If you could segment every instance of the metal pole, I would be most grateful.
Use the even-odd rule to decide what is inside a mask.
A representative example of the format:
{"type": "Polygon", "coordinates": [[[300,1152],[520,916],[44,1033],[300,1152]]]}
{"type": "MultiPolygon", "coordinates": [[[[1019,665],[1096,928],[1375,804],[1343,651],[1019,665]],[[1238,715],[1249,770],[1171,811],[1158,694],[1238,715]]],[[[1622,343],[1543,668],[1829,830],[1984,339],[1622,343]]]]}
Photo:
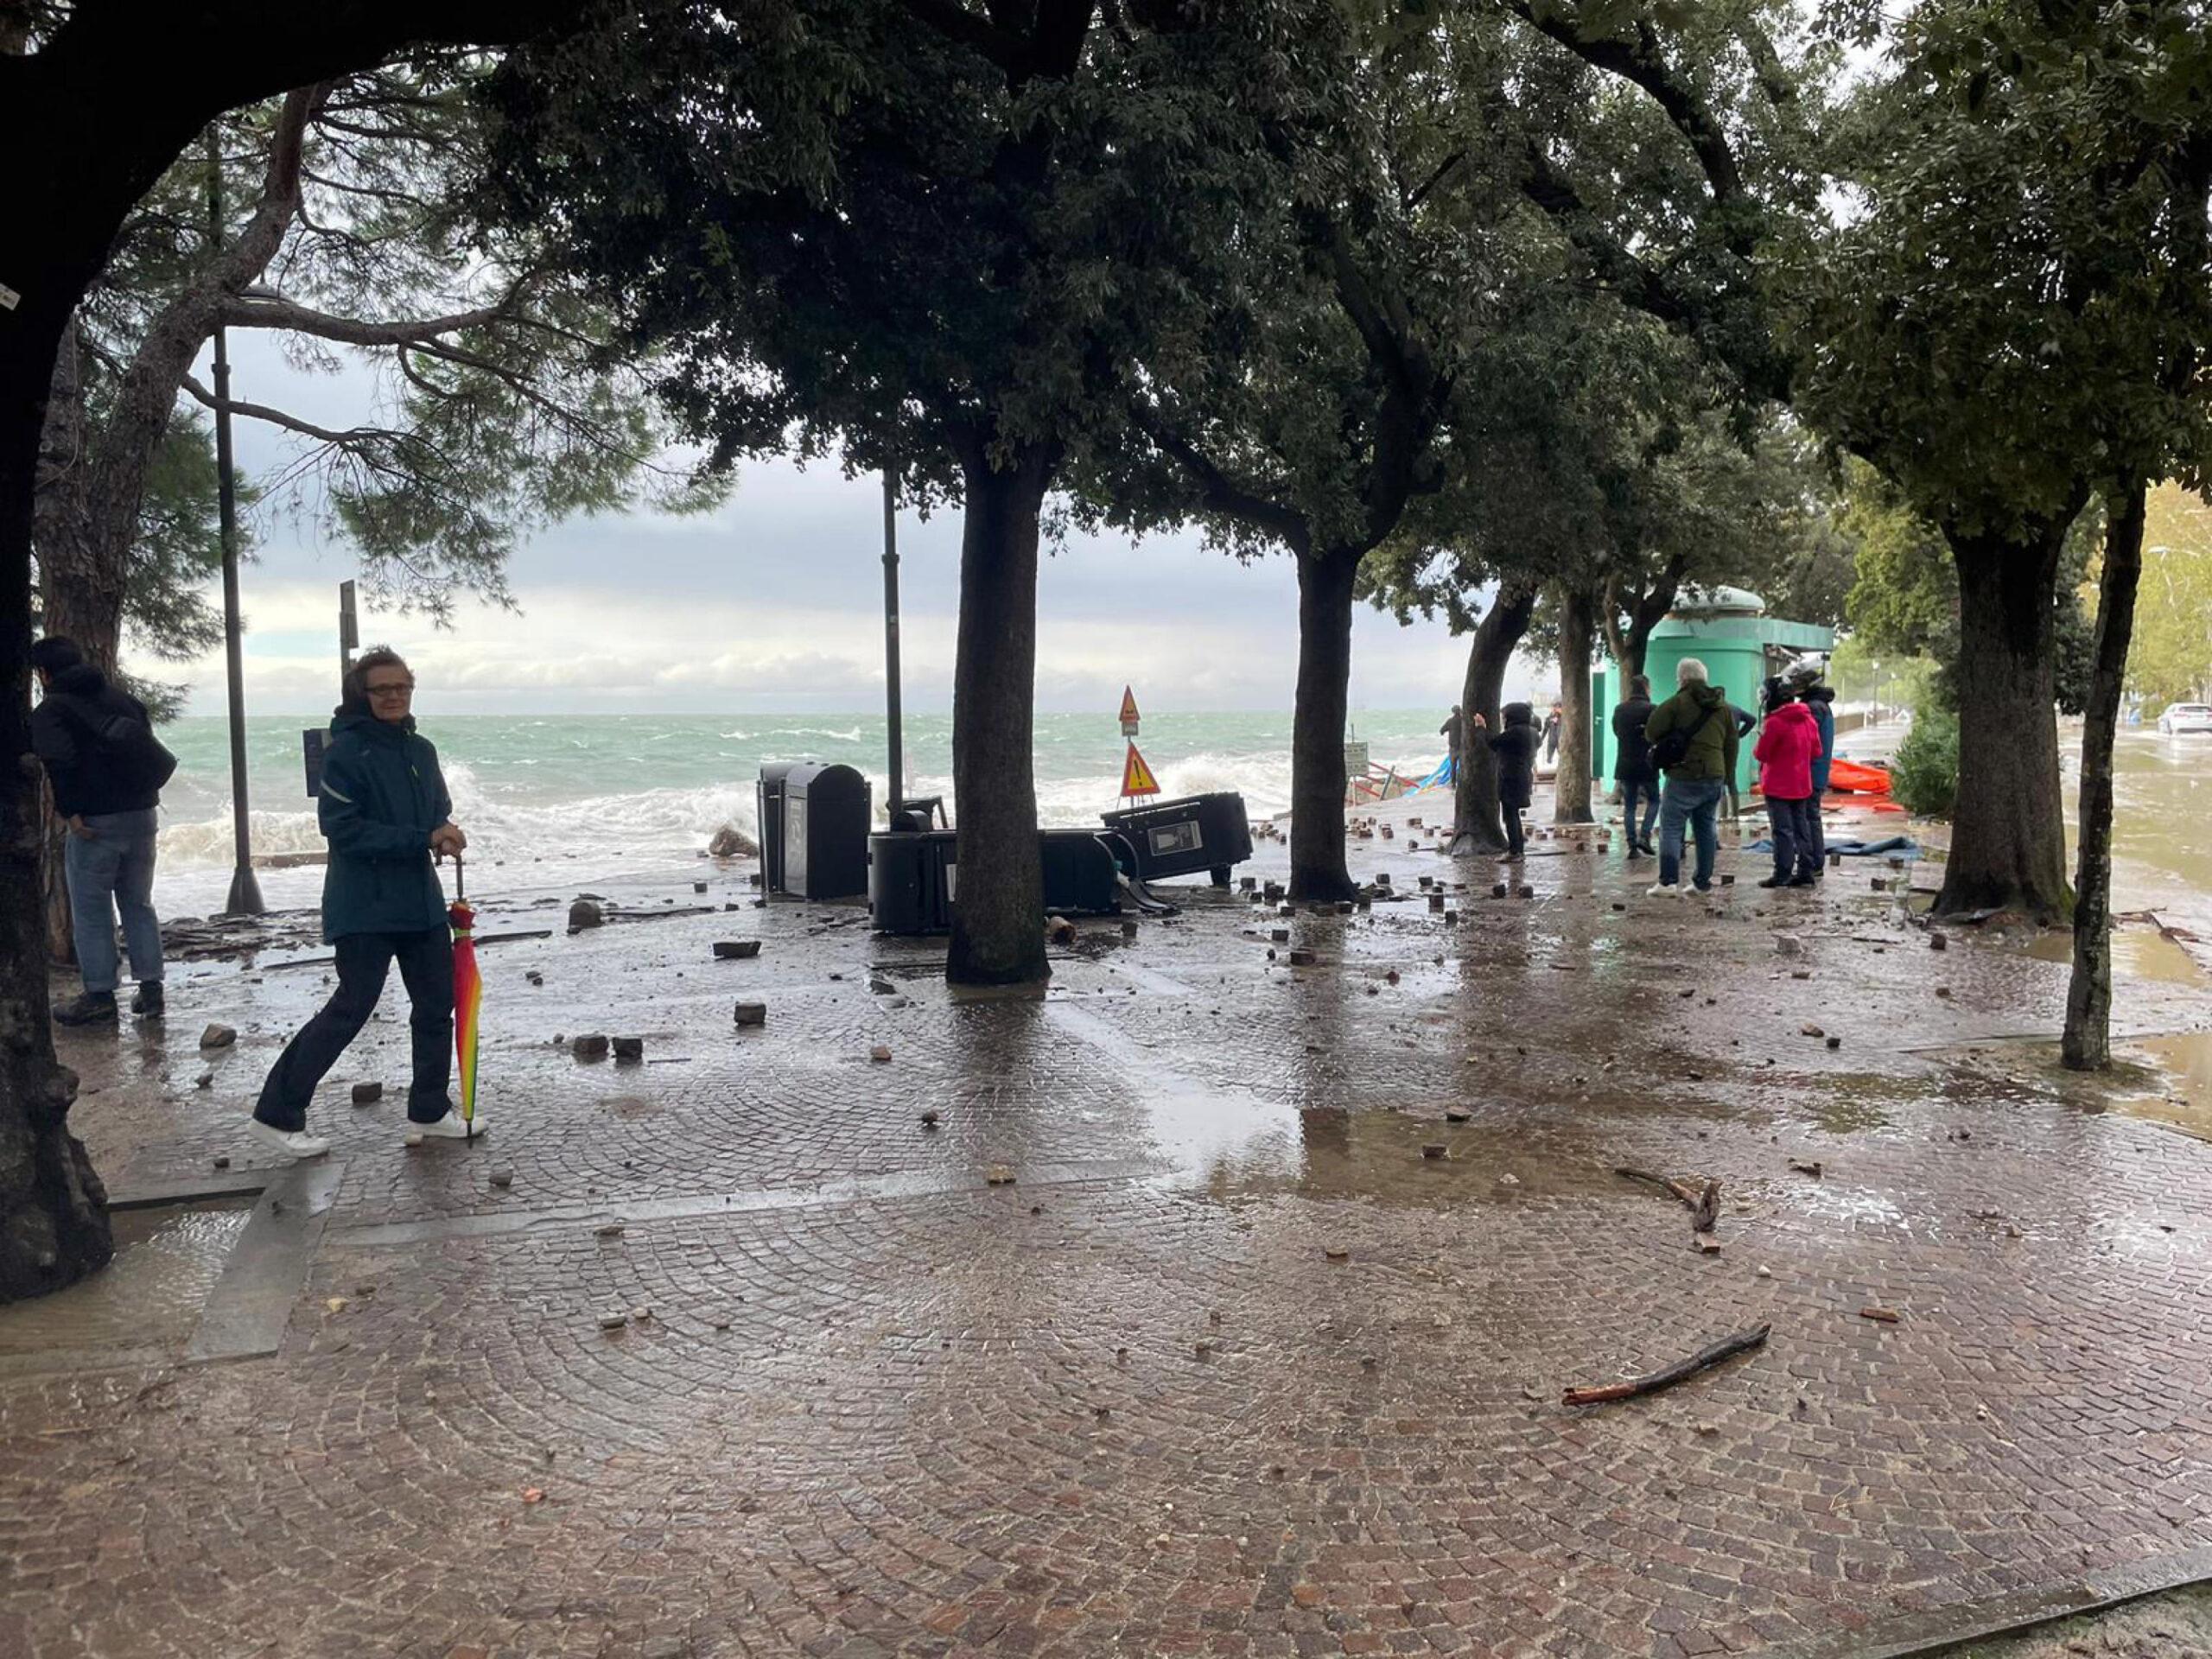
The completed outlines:
{"type": "MultiPolygon", "coordinates": [[[[251,864],[245,718],[243,702],[236,500],[230,405],[230,384],[226,330],[218,321],[213,338],[219,527],[221,542],[230,752],[232,793],[235,867],[226,906],[229,914],[260,915],[267,911],[251,864]]],[[[206,137],[210,171],[208,192],[212,244],[219,251],[224,239],[220,150],[216,130],[211,124],[206,137]]]]}
{"type": "Polygon", "coordinates": [[[897,486],[894,474],[887,467],[882,478],[887,689],[887,740],[890,780],[887,810],[897,810],[904,788],[898,560],[896,540],[897,486]]]}

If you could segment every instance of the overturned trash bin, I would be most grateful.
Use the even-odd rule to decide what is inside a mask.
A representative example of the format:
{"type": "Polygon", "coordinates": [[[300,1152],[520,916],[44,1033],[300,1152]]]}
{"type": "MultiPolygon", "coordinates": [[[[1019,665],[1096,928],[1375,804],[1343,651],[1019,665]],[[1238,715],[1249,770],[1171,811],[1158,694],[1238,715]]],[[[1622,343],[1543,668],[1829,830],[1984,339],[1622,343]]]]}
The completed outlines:
{"type": "Polygon", "coordinates": [[[956,834],[949,830],[895,830],[870,835],[867,843],[868,887],[871,924],[877,931],[897,934],[927,934],[950,931],[957,879],[956,834]]]}
{"type": "Polygon", "coordinates": [[[1233,866],[1252,857],[1252,842],[1246,807],[1241,793],[1217,791],[1103,814],[1103,823],[1126,838],[1135,851],[1138,879],[1147,881],[1205,871],[1217,887],[1229,886],[1233,866]]]}
{"type": "Polygon", "coordinates": [[[775,763],[761,766],[757,789],[764,891],[810,900],[846,898],[867,893],[869,885],[868,850],[872,810],[869,785],[861,772],[848,766],[807,763],[775,763]]]}
{"type": "MultiPolygon", "coordinates": [[[[868,887],[872,926],[878,931],[900,935],[949,932],[958,887],[957,832],[950,830],[893,830],[870,835],[867,842],[868,887]]],[[[1127,838],[1114,832],[1077,828],[1039,831],[1039,858],[1044,908],[1052,912],[1110,914],[1130,909],[1159,915],[1174,909],[1147,894],[1129,871],[1136,855],[1127,838]]]]}

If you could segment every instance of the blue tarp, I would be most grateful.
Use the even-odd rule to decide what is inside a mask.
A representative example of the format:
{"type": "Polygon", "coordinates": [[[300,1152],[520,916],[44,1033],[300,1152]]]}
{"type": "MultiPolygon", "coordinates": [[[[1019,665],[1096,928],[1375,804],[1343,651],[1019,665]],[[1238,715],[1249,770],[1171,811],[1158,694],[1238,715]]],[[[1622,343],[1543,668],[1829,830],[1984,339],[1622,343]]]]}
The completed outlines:
{"type": "MultiPolygon", "coordinates": [[[[1872,842],[1829,840],[1824,842],[1826,851],[1846,856],[1895,855],[1911,861],[1923,857],[1922,849],[1915,841],[1907,836],[1894,836],[1872,842]]],[[[1764,836],[1745,847],[1746,852],[1773,852],[1771,838],[1764,836]]]]}

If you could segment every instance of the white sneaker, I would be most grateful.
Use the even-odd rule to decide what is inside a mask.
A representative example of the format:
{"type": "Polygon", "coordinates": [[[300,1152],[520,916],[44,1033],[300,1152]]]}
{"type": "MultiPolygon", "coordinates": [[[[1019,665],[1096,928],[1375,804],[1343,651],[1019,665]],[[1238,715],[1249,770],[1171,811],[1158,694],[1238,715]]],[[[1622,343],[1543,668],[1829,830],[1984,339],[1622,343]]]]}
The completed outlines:
{"type": "Polygon", "coordinates": [[[487,1120],[480,1113],[469,1120],[463,1120],[456,1111],[449,1109],[445,1116],[433,1122],[423,1123],[409,1122],[408,1130],[427,1138],[470,1139],[484,1135],[488,1128],[487,1120]]]}
{"type": "Polygon", "coordinates": [[[1678,883],[1659,882],[1646,889],[1646,897],[1680,897],[1683,890],[1678,883]]]}
{"type": "Polygon", "coordinates": [[[254,1118],[249,1124],[249,1133],[253,1139],[263,1145],[281,1152],[296,1160],[302,1160],[323,1155],[329,1152],[330,1143],[327,1139],[313,1135],[304,1131],[285,1131],[254,1118]]]}

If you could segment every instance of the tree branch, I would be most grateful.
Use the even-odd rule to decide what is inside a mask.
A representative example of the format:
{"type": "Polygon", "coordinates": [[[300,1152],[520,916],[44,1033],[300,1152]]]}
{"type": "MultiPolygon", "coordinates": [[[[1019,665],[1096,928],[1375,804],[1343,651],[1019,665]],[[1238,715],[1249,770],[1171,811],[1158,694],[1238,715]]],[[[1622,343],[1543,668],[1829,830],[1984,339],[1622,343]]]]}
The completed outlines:
{"type": "Polygon", "coordinates": [[[977,52],[1012,78],[1022,72],[1027,43],[1018,35],[966,8],[959,0],[903,0],[909,15],[949,41],[977,52]]]}
{"type": "MultiPolygon", "coordinates": [[[[1695,153],[1715,202],[1728,205],[1745,196],[1740,170],[1726,134],[1705,101],[1667,62],[1656,31],[1641,17],[1635,22],[1633,41],[1613,36],[1588,37],[1577,12],[1555,0],[1507,0],[1510,9],[1529,24],[1593,67],[1637,86],[1656,102],[1695,153]]],[[[1752,246],[1748,230],[1730,232],[1731,251],[1747,256],[1752,246]]]]}
{"type": "Polygon", "coordinates": [[[1600,277],[1626,303],[1674,327],[1689,327],[1697,321],[1694,307],[1640,257],[1597,223],[1578,191],[1532,139],[1523,149],[1522,195],[1560,225],[1572,243],[1589,259],[1600,277]]]}
{"type": "Polygon", "coordinates": [[[1311,549],[1311,531],[1304,515],[1236,483],[1198,447],[1169,427],[1154,404],[1137,398],[1129,405],[1133,423],[1161,453],[1169,457],[1198,486],[1202,509],[1239,521],[1279,540],[1302,558],[1311,549]]]}
{"type": "Polygon", "coordinates": [[[365,346],[418,344],[508,318],[516,296],[512,293],[492,305],[442,317],[383,322],[374,322],[336,316],[290,301],[234,296],[224,306],[219,320],[229,326],[287,330],[337,342],[365,346]]]}
{"type": "Polygon", "coordinates": [[[220,400],[194,376],[186,372],[179,382],[195,400],[211,410],[226,410],[233,416],[257,420],[328,444],[346,447],[374,439],[398,442],[404,435],[385,428],[357,428],[343,430],[321,427],[273,407],[236,400],[220,400]]]}
{"type": "Polygon", "coordinates": [[[111,409],[100,430],[94,461],[93,502],[103,523],[103,539],[127,547],[129,527],[136,524],[149,472],[175,410],[177,386],[219,321],[224,305],[268,268],[299,205],[304,132],[329,89],[325,82],[288,93],[272,131],[261,193],[245,226],[231,244],[217,251],[185,289],[156,313],[115,391],[111,409]]]}

